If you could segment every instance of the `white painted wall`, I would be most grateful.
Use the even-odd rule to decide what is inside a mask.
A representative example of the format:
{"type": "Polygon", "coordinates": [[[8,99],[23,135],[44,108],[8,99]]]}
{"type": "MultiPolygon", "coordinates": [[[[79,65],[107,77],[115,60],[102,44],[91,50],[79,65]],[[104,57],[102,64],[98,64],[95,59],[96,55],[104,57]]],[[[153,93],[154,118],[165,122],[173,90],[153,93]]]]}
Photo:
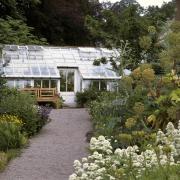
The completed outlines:
{"type": "Polygon", "coordinates": [[[82,91],[89,88],[91,81],[89,80],[83,80],[82,83],[82,91]]]}
{"type": "Polygon", "coordinates": [[[64,101],[64,105],[66,106],[75,107],[76,106],[75,95],[77,93],[73,92],[60,92],[60,97],[61,95],[64,101]]]}

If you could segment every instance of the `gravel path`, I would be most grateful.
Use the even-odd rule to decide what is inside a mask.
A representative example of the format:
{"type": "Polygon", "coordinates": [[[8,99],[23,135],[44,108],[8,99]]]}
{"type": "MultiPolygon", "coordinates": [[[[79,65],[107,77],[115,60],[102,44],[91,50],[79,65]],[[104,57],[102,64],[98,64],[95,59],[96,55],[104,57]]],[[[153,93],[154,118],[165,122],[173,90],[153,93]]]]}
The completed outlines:
{"type": "Polygon", "coordinates": [[[76,159],[80,159],[87,155],[87,151],[88,143],[86,143],[86,138],[85,136],[88,131],[91,130],[91,124],[89,120],[88,112],[84,109],[64,109],[60,110],[53,110],[51,113],[51,117],[52,121],[44,127],[40,134],[30,140],[30,146],[26,149],[22,150],[24,151],[21,156],[13,160],[12,161],[3,173],[0,174],[0,180],[68,180],[69,175],[73,172],[73,161],[76,159]]]}

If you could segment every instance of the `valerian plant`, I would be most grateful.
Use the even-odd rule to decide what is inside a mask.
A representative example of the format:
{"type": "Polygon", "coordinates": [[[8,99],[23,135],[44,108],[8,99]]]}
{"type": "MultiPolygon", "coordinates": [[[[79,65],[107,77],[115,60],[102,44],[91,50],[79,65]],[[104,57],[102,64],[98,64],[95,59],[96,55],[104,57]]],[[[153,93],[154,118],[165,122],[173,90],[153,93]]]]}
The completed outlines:
{"type": "Polygon", "coordinates": [[[139,147],[137,145],[128,147],[125,149],[116,148],[114,151],[111,145],[110,140],[101,135],[97,138],[92,138],[90,142],[90,150],[91,154],[87,157],[83,158],[81,162],[77,160],[74,161],[74,172],[69,178],[69,180],[102,180],[107,179],[111,180],[122,179],[141,179],[146,173],[146,178],[150,177],[155,169],[159,169],[159,173],[162,173],[162,178],[166,178],[168,179],[174,177],[174,178],[179,176],[178,171],[170,171],[174,168],[178,169],[180,162],[180,121],[177,130],[172,123],[168,123],[165,134],[160,129],[156,135],[156,141],[154,145],[148,145],[144,151],[140,151],[139,147]],[[169,171],[165,171],[168,167],[169,171]]]}

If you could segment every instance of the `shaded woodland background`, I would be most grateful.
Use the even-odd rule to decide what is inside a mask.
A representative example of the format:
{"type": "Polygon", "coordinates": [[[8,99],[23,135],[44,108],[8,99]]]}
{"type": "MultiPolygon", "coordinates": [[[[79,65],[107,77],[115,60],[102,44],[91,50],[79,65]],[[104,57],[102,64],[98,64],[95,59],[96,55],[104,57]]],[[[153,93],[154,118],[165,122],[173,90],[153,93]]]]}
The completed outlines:
{"type": "MultiPolygon", "coordinates": [[[[106,32],[110,34],[113,33],[117,33],[120,39],[127,40],[133,40],[147,33],[147,27],[152,25],[157,27],[159,26],[168,19],[172,19],[174,17],[175,5],[174,1],[162,5],[161,8],[154,6],[144,9],[134,0],[123,0],[114,4],[108,3],[101,3],[97,0],[27,0],[0,0],[0,36],[4,34],[3,28],[9,28],[13,31],[21,30],[26,29],[29,34],[28,38],[24,38],[27,40],[18,40],[17,43],[32,43],[36,44],[44,42],[51,45],[60,45],[83,46],[104,45],[103,37],[95,35],[91,32],[92,20],[93,19],[102,24],[103,21],[108,23],[101,26],[101,29],[106,28],[106,32]],[[18,27],[11,27],[14,20],[14,24],[19,23],[18,27]],[[32,39],[37,39],[40,41],[32,41],[32,39]],[[23,25],[22,29],[19,27],[23,25]],[[89,20],[91,16],[91,21],[89,20]],[[27,39],[31,38],[31,40],[27,39]]],[[[16,43],[15,39],[6,41],[1,36],[0,41],[2,43],[16,43]]],[[[94,24],[98,28],[99,24],[94,24]]],[[[16,32],[12,32],[12,34],[16,34],[16,32]]],[[[20,32],[19,34],[24,34],[20,32]]]]}

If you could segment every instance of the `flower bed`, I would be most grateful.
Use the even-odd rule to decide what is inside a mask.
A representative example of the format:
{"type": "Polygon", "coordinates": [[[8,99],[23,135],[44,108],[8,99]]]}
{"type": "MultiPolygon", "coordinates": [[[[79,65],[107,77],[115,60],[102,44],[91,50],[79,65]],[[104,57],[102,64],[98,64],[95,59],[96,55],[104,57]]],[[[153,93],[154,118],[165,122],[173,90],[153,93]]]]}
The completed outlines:
{"type": "Polygon", "coordinates": [[[69,180],[103,180],[132,179],[143,179],[144,173],[147,179],[153,173],[156,168],[159,171],[163,171],[164,173],[161,178],[170,178],[171,176],[175,179],[179,177],[179,171],[171,171],[173,168],[178,169],[180,168],[180,120],[179,125],[177,129],[175,129],[172,123],[168,123],[165,134],[160,129],[156,135],[156,142],[153,147],[152,145],[147,146],[145,151],[140,152],[139,147],[137,146],[130,146],[125,149],[116,148],[114,151],[111,145],[110,140],[105,138],[104,136],[100,136],[97,138],[93,137],[90,142],[90,150],[91,154],[86,158],[82,158],[81,162],[77,160],[74,161],[74,172],[69,178],[69,180]],[[167,168],[170,171],[166,171],[167,168]]]}

